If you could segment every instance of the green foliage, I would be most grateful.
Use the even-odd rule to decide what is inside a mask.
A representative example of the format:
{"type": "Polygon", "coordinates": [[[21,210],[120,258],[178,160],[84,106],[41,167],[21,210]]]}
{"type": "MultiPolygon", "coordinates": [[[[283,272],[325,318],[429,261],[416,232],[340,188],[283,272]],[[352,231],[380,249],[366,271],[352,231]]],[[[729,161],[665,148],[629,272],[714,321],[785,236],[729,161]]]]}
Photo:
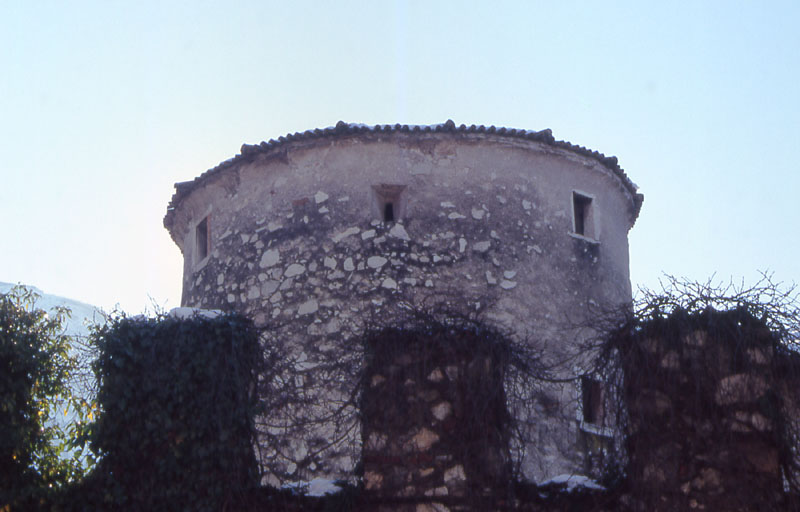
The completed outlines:
{"type": "Polygon", "coordinates": [[[72,339],[63,333],[63,323],[69,313],[67,309],[60,309],[52,316],[35,307],[36,294],[19,286],[6,295],[0,295],[0,508],[28,509],[68,483],[80,477],[85,470],[81,447],[74,443],[72,437],[80,428],[78,422],[64,428],[65,421],[57,421],[56,416],[72,412],[71,419],[79,421],[90,411],[87,402],[73,394],[69,387],[70,379],[79,365],[71,349],[72,339]]]}
{"type": "Polygon", "coordinates": [[[91,445],[102,457],[95,476],[104,507],[143,510],[219,510],[246,489],[258,485],[259,476],[253,448],[258,378],[263,358],[258,333],[249,320],[237,315],[226,315],[211,319],[199,317],[183,320],[163,316],[156,318],[115,318],[93,335],[100,353],[94,367],[99,383],[98,401],[100,413],[91,433],[91,445]]]}

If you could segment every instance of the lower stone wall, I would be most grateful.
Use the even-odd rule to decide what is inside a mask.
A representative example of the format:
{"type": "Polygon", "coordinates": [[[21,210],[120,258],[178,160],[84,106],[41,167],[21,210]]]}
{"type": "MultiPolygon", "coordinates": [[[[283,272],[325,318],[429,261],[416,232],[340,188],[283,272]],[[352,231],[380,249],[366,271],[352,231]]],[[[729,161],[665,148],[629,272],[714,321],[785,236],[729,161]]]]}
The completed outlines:
{"type": "Polygon", "coordinates": [[[507,506],[512,478],[509,453],[509,419],[503,387],[504,367],[503,352],[471,331],[456,331],[429,333],[389,329],[378,333],[368,340],[366,380],[362,400],[363,465],[365,490],[375,496],[398,500],[397,510],[440,510],[449,502],[449,510],[462,510],[462,504],[472,504],[489,500],[499,506],[507,506]],[[435,505],[431,498],[439,499],[439,505],[435,505]]]}
{"type": "Polygon", "coordinates": [[[780,394],[780,378],[776,369],[773,341],[769,329],[739,310],[725,313],[712,312],[694,317],[674,316],[665,322],[655,321],[622,345],[621,359],[625,385],[623,392],[628,415],[626,442],[629,459],[629,479],[633,509],[653,511],[695,510],[782,510],[783,490],[780,458],[784,420],[780,394]]]}
{"type": "Polygon", "coordinates": [[[532,511],[591,510],[661,511],[692,510],[756,511],[792,510],[783,481],[793,444],[789,416],[796,408],[786,389],[794,384],[791,357],[777,344],[768,328],[742,310],[686,316],[678,314],[649,322],[612,340],[622,387],[613,391],[623,412],[621,429],[628,461],[626,477],[616,488],[604,489],[594,484],[577,492],[532,485],[513,487],[509,451],[510,425],[503,388],[506,360],[470,332],[414,332],[387,329],[368,339],[366,380],[362,397],[363,475],[366,502],[377,504],[371,510],[414,512],[462,510],[528,510],[532,511]]]}

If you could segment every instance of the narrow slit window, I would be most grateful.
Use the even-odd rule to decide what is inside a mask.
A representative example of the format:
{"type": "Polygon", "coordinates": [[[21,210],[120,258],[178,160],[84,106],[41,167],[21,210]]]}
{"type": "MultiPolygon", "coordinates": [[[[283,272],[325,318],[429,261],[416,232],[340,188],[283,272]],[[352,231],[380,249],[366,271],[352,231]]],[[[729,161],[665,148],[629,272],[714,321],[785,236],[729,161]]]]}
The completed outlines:
{"type": "Polygon", "coordinates": [[[200,262],[208,256],[209,250],[209,242],[208,217],[207,217],[197,224],[195,232],[196,258],[196,262],[200,262]]]}
{"type": "Polygon", "coordinates": [[[587,237],[594,238],[593,220],[592,211],[592,198],[577,192],[573,192],[573,201],[574,233],[587,237]]]}
{"type": "Polygon", "coordinates": [[[387,202],[384,206],[383,218],[384,222],[392,222],[395,220],[394,211],[394,204],[391,202],[387,202]]]}
{"type": "Polygon", "coordinates": [[[603,392],[602,383],[587,376],[582,376],[581,380],[582,418],[585,423],[598,424],[602,422],[603,416],[603,392]]]}
{"type": "Polygon", "coordinates": [[[405,214],[407,201],[406,196],[406,185],[381,184],[373,186],[373,213],[378,215],[376,217],[384,222],[394,222],[399,221],[404,218],[405,214]]]}

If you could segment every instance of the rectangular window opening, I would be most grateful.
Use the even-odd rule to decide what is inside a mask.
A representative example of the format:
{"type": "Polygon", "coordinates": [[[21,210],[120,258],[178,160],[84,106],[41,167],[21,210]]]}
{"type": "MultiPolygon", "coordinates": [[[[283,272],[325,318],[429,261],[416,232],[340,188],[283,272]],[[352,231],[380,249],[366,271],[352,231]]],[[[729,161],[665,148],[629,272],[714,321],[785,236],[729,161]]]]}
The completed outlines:
{"type": "Polygon", "coordinates": [[[208,256],[209,250],[209,243],[208,216],[196,225],[195,234],[196,262],[200,262],[208,256]]]}
{"type": "Polygon", "coordinates": [[[582,417],[584,422],[594,424],[601,424],[603,420],[603,390],[602,383],[587,376],[581,376],[582,417]]]}
{"type": "Polygon", "coordinates": [[[592,211],[592,198],[577,192],[573,192],[573,205],[574,227],[574,232],[579,235],[585,236],[590,238],[594,238],[594,231],[592,211]]]}
{"type": "Polygon", "coordinates": [[[374,207],[378,212],[372,211],[378,214],[378,218],[384,222],[393,222],[401,220],[405,215],[407,201],[405,191],[407,190],[405,185],[382,184],[373,186],[373,193],[374,207]]]}
{"type": "Polygon", "coordinates": [[[384,207],[383,222],[392,222],[395,220],[394,213],[394,207],[392,202],[387,202],[384,207]]]}

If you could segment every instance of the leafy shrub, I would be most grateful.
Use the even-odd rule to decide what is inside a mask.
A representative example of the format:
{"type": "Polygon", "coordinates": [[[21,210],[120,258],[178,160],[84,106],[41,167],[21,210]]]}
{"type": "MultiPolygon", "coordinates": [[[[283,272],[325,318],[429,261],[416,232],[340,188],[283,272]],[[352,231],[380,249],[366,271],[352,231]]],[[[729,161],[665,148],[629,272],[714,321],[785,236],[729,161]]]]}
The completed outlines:
{"type": "Polygon", "coordinates": [[[35,307],[36,294],[19,286],[8,294],[0,295],[0,509],[29,509],[51,495],[53,491],[83,475],[84,466],[80,460],[81,451],[70,451],[73,446],[69,439],[76,431],[64,429],[64,422],[56,422],[55,417],[63,411],[72,410],[80,420],[87,412],[86,403],[73,395],[68,385],[71,375],[77,368],[77,360],[71,349],[72,339],[63,333],[63,322],[69,314],[68,309],[60,309],[52,316],[35,307]]]}
{"type": "Polygon", "coordinates": [[[98,404],[101,412],[91,434],[91,447],[101,455],[93,486],[102,490],[103,507],[141,510],[219,510],[243,491],[258,484],[259,476],[253,448],[254,434],[253,420],[257,403],[256,388],[263,358],[258,333],[249,320],[238,315],[225,315],[210,319],[197,316],[186,321],[164,316],[156,318],[115,318],[93,335],[100,354],[94,368],[99,382],[98,404]]]}

